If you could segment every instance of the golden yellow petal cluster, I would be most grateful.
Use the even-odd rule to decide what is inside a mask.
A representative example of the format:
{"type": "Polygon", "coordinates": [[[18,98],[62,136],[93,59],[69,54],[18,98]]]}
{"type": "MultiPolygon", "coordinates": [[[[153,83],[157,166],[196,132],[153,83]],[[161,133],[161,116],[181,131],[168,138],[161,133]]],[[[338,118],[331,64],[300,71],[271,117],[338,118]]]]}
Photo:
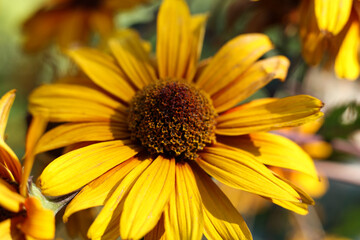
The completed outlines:
{"type": "Polygon", "coordinates": [[[114,17],[115,13],[122,10],[126,10],[143,3],[148,2],[148,0],[47,0],[42,7],[25,22],[23,28],[25,35],[24,49],[31,52],[39,50],[47,46],[52,41],[56,42],[60,47],[65,48],[71,46],[87,43],[93,32],[97,32],[104,38],[108,37],[114,30],[114,17]]]}
{"type": "Polygon", "coordinates": [[[333,1],[327,0],[303,0],[301,4],[300,15],[300,34],[302,39],[303,51],[303,55],[305,59],[309,64],[314,65],[318,64],[322,59],[326,59],[330,65],[334,65],[335,74],[339,77],[354,80],[358,78],[360,71],[359,58],[358,54],[359,48],[359,1],[355,0],[337,0],[333,1]]]}
{"type": "Polygon", "coordinates": [[[311,158],[293,142],[283,137],[265,132],[286,127],[298,126],[321,117],[322,102],[310,96],[302,95],[278,99],[270,98],[253,101],[235,106],[275,78],[285,79],[290,62],[283,55],[258,60],[273,47],[268,37],[262,34],[251,34],[241,35],[229,41],[209,60],[199,63],[207,15],[191,15],[184,0],[164,0],[158,13],[156,59],[152,58],[138,35],[130,30],[124,30],[119,38],[108,41],[111,54],[88,48],[71,49],[68,53],[87,76],[86,80],[40,86],[30,96],[30,112],[51,122],[63,123],[44,134],[33,151],[37,153],[68,146],[72,149],[49,164],[38,179],[38,185],[45,195],[58,196],[79,191],[67,207],[63,218],[65,222],[75,212],[97,206],[104,206],[88,231],[88,237],[92,239],[117,239],[119,235],[123,239],[158,239],[162,237],[172,239],[201,239],[203,234],[210,239],[253,239],[243,219],[228,199],[213,181],[211,177],[227,185],[262,196],[281,206],[302,214],[306,213],[308,205],[314,203],[310,196],[290,182],[273,172],[268,166],[272,166],[296,170],[317,179],[317,174],[311,158]],[[132,110],[133,98],[139,106],[140,99],[154,108],[140,116],[156,116],[156,122],[150,118],[146,122],[152,131],[147,138],[152,140],[162,134],[164,152],[155,152],[141,142],[141,136],[134,135],[131,128],[133,118],[129,118],[130,113],[136,115],[139,111],[132,110]],[[214,134],[210,142],[198,148],[191,144],[182,149],[179,143],[184,139],[214,134]],[[214,117],[214,129],[199,126],[199,133],[190,132],[184,119],[199,119],[212,122],[214,117]],[[198,107],[198,102],[209,109],[214,109],[215,114],[209,114],[207,119],[199,118],[192,109],[198,107]],[[160,126],[173,123],[177,131],[160,126]],[[180,152],[195,152],[193,159],[180,152]],[[180,153],[175,153],[166,146],[175,146],[180,153]],[[177,103],[166,100],[172,97],[178,99],[177,103]]]}
{"type": "MultiPolygon", "coordinates": [[[[43,207],[38,199],[34,197],[30,197],[26,194],[20,195],[20,185],[26,185],[27,178],[23,183],[21,165],[17,157],[4,141],[4,134],[10,110],[15,97],[15,91],[13,90],[4,95],[0,100],[0,197],[0,239],[26,239],[30,238],[37,239],[53,239],[55,235],[55,218],[53,212],[44,208],[43,207]]],[[[24,171],[31,171],[27,167],[24,171]]]]}

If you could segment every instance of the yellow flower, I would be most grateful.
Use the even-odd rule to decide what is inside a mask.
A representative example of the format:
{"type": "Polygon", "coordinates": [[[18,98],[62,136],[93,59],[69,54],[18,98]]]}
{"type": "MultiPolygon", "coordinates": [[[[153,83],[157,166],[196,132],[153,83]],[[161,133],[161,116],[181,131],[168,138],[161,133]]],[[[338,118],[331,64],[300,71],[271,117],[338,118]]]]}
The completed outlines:
{"type": "MultiPolygon", "coordinates": [[[[331,144],[328,143],[315,134],[319,130],[323,123],[323,118],[321,118],[316,121],[310,122],[297,127],[280,129],[275,132],[294,141],[311,157],[317,159],[324,159],[330,156],[332,152],[331,144]]],[[[290,181],[294,184],[302,189],[313,198],[318,198],[324,195],[328,188],[328,182],[327,178],[323,176],[319,176],[319,178],[315,178],[297,171],[287,170],[275,167],[271,167],[271,170],[290,181]]],[[[221,183],[217,183],[221,189],[228,197],[239,212],[246,215],[255,215],[264,208],[268,206],[264,198],[261,198],[255,195],[233,188],[221,183]]],[[[303,214],[307,213],[303,210],[303,214]]]]}
{"type": "MultiPolygon", "coordinates": [[[[23,182],[20,162],[14,153],[4,141],[4,134],[9,114],[10,109],[15,97],[15,91],[13,90],[4,95],[0,100],[0,197],[0,239],[23,239],[27,238],[42,239],[53,239],[55,232],[55,219],[52,211],[44,209],[37,198],[19,194],[20,188],[19,190],[20,184],[27,184],[23,182]]],[[[23,171],[30,171],[27,167],[23,171]]]]}
{"type": "Polygon", "coordinates": [[[97,32],[103,37],[109,36],[113,30],[114,26],[113,18],[117,11],[129,9],[142,3],[148,2],[148,0],[47,0],[43,7],[41,8],[25,22],[23,28],[25,35],[24,49],[27,51],[36,51],[47,46],[53,40],[62,47],[67,47],[71,45],[86,43],[93,31],[97,32]]]}
{"type": "Polygon", "coordinates": [[[257,60],[273,47],[268,37],[262,34],[241,35],[226,43],[212,59],[198,63],[201,51],[206,19],[205,15],[191,15],[184,0],[165,0],[160,7],[157,29],[156,63],[150,58],[139,37],[131,31],[123,31],[123,38],[109,40],[112,56],[93,49],[83,48],[71,50],[69,54],[90,79],[79,79],[77,84],[61,83],[41,86],[31,94],[29,107],[32,114],[42,116],[53,122],[67,122],[45,133],[36,146],[35,153],[68,146],[74,149],[56,159],[46,167],[37,182],[45,195],[58,196],[82,189],[69,204],[63,217],[65,221],[75,212],[97,206],[104,206],[89,230],[88,235],[91,239],[105,238],[116,239],[119,235],[124,239],[153,239],[164,235],[171,239],[200,239],[203,233],[210,239],[251,239],[251,235],[241,216],[209,176],[233,187],[257,194],[297,212],[306,211],[308,204],[313,204],[313,200],[305,193],[268,169],[268,165],[298,170],[316,178],[317,174],[312,161],[297,145],[286,138],[265,132],[285,127],[297,126],[321,117],[322,102],[312,97],[303,95],[278,99],[262,99],[234,107],[240,101],[245,99],[274,78],[285,79],[289,63],[285,57],[279,56],[257,60]]]}
{"type": "Polygon", "coordinates": [[[350,80],[354,80],[358,78],[360,69],[358,53],[359,47],[359,17],[357,11],[360,8],[359,1],[347,0],[343,1],[339,0],[332,1],[328,0],[303,0],[300,11],[301,18],[300,25],[300,34],[302,39],[303,51],[303,55],[305,59],[309,64],[316,65],[322,60],[325,53],[329,55],[328,60],[334,60],[334,67],[336,75],[341,78],[345,78],[350,80]]]}

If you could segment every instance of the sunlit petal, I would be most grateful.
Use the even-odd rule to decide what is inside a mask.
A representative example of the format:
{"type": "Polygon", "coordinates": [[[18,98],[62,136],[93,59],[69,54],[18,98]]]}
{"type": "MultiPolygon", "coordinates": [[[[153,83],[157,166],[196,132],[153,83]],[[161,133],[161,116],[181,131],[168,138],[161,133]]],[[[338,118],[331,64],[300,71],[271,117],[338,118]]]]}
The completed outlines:
{"type": "Polygon", "coordinates": [[[164,0],[159,11],[157,23],[157,41],[156,54],[158,62],[159,74],[161,79],[174,78],[183,79],[185,78],[189,63],[195,64],[195,62],[191,61],[192,45],[191,16],[190,15],[189,8],[184,0],[164,0]]]}

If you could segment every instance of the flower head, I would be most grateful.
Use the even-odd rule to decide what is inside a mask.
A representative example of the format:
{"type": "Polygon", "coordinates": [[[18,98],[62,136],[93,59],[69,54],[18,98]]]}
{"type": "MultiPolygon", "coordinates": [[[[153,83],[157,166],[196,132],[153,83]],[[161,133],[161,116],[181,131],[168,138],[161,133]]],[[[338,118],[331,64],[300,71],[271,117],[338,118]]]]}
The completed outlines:
{"type": "Polygon", "coordinates": [[[334,62],[334,67],[336,75],[341,78],[345,78],[350,80],[354,80],[358,78],[360,71],[359,58],[357,53],[359,48],[359,16],[357,10],[359,7],[359,1],[347,0],[343,1],[303,0],[301,4],[301,8],[300,13],[302,17],[300,23],[300,32],[303,48],[303,55],[305,59],[309,64],[316,65],[323,59],[326,53],[329,57],[327,61],[331,63],[334,62]]]}
{"type": "Polygon", "coordinates": [[[14,90],[5,94],[0,100],[0,196],[0,239],[25,239],[25,236],[40,239],[53,239],[55,232],[55,219],[52,211],[44,209],[37,198],[19,194],[20,190],[20,186],[22,179],[21,165],[17,157],[4,141],[4,133],[8,118],[10,109],[15,97],[15,91],[14,90]]]}
{"type": "Polygon", "coordinates": [[[191,15],[184,0],[165,0],[161,6],[158,18],[156,58],[156,65],[138,35],[131,31],[124,29],[122,38],[109,40],[112,56],[90,48],[73,49],[69,54],[89,78],[82,79],[70,84],[61,83],[41,86],[30,95],[30,111],[35,115],[40,115],[54,122],[66,122],[44,134],[34,151],[38,153],[71,145],[73,150],[61,156],[48,165],[38,179],[38,184],[45,195],[58,196],[82,189],[67,206],[63,219],[67,220],[72,213],[95,206],[104,206],[89,230],[88,237],[95,239],[102,237],[131,239],[154,238],[164,235],[172,239],[200,239],[203,233],[209,238],[236,239],[250,239],[251,235],[241,216],[209,176],[233,187],[257,194],[295,211],[304,211],[313,201],[307,194],[272,172],[267,166],[271,165],[298,170],[316,178],[316,172],[312,161],[297,145],[283,137],[263,132],[291,126],[297,126],[320,117],[321,100],[304,95],[279,99],[263,99],[233,107],[275,78],[285,79],[289,63],[285,57],[278,56],[256,61],[273,47],[267,36],[260,34],[241,35],[230,41],[211,59],[198,63],[207,15],[191,15]]]}
{"type": "Polygon", "coordinates": [[[93,32],[97,32],[103,37],[108,37],[113,30],[114,26],[113,18],[116,12],[120,10],[126,10],[143,3],[149,0],[47,0],[43,7],[39,10],[25,22],[23,28],[25,35],[24,49],[27,51],[37,51],[47,46],[53,40],[62,47],[68,47],[71,45],[81,44],[86,43],[93,32]]]}

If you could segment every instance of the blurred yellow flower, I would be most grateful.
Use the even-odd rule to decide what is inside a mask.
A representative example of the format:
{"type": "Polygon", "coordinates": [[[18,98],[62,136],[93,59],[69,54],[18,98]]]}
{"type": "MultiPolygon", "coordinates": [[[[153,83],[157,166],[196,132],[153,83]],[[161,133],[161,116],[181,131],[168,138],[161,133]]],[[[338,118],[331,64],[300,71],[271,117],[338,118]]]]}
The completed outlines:
{"type": "Polygon", "coordinates": [[[320,128],[323,124],[324,119],[322,118],[316,121],[310,122],[298,127],[281,129],[276,131],[279,134],[291,139],[292,140],[302,147],[304,151],[308,153],[312,158],[317,159],[325,159],[330,156],[332,152],[332,148],[331,144],[325,141],[318,135],[315,134],[320,128]]]}
{"type": "Polygon", "coordinates": [[[334,61],[335,72],[338,77],[353,80],[357,79],[359,75],[359,58],[358,54],[359,48],[359,12],[360,2],[356,0],[337,0],[333,1],[327,0],[303,0],[301,4],[300,15],[302,16],[300,20],[300,34],[302,39],[303,51],[303,55],[305,59],[309,64],[316,65],[323,59],[325,54],[328,54],[327,59],[331,65],[334,61]]]}
{"type": "Polygon", "coordinates": [[[14,90],[5,94],[0,100],[0,197],[0,239],[27,239],[31,238],[38,239],[53,239],[55,235],[55,219],[52,211],[44,209],[37,198],[19,194],[22,175],[20,162],[14,153],[4,141],[4,134],[11,106],[15,97],[15,91],[14,90]]]}
{"type": "Polygon", "coordinates": [[[53,40],[62,47],[87,43],[88,39],[94,31],[99,33],[102,37],[106,37],[110,35],[114,28],[114,24],[113,19],[116,11],[129,9],[142,3],[148,2],[148,0],[48,0],[41,9],[40,9],[24,23],[23,29],[25,36],[24,49],[27,51],[37,51],[47,46],[53,40]]]}
{"type": "Polygon", "coordinates": [[[89,230],[88,235],[91,239],[106,238],[115,239],[119,236],[124,239],[157,239],[163,235],[171,239],[201,239],[202,234],[211,239],[251,239],[251,235],[242,217],[208,175],[230,186],[260,195],[296,212],[306,213],[308,204],[313,204],[312,198],[289,182],[274,174],[267,166],[274,166],[297,170],[317,179],[317,174],[311,158],[297,145],[286,138],[265,132],[291,126],[297,126],[321,117],[322,102],[305,94],[281,99],[261,99],[235,107],[237,103],[245,99],[275,78],[284,80],[289,64],[285,57],[279,56],[257,60],[273,47],[268,37],[262,34],[251,34],[241,35],[226,43],[213,58],[199,63],[207,15],[191,15],[184,0],[165,0],[160,7],[157,25],[156,64],[150,57],[138,36],[133,31],[123,31],[122,38],[109,40],[112,56],[94,49],[84,48],[70,50],[69,54],[90,79],[79,79],[72,83],[60,83],[41,86],[31,94],[29,107],[32,114],[44,117],[53,122],[67,122],[45,133],[34,150],[37,153],[68,146],[73,150],[61,156],[48,165],[38,179],[38,184],[45,195],[58,196],[82,189],[67,206],[63,218],[65,222],[74,212],[97,206],[104,206],[89,230]]]}

